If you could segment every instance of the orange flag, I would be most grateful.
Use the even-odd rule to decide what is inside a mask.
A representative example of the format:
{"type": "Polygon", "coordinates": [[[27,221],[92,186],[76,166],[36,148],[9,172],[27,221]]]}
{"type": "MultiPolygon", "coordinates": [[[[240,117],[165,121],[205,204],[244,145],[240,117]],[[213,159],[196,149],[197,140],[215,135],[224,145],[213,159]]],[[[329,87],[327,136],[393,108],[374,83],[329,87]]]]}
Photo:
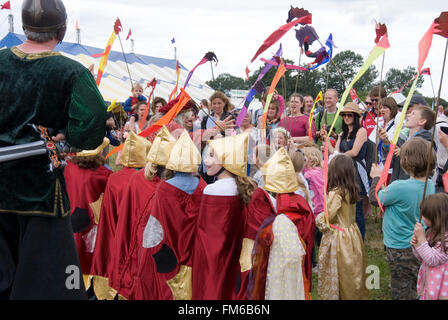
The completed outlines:
{"type": "MultiPolygon", "coordinates": [[[[139,133],[138,135],[146,138],[153,133],[156,132],[165,125],[169,124],[175,117],[191,99],[191,98],[182,87],[181,92],[178,103],[172,108],[159,120],[150,127],[139,133]]],[[[112,155],[122,150],[124,146],[124,142],[121,145],[117,147],[110,151],[106,158],[107,159],[112,155]]]]}

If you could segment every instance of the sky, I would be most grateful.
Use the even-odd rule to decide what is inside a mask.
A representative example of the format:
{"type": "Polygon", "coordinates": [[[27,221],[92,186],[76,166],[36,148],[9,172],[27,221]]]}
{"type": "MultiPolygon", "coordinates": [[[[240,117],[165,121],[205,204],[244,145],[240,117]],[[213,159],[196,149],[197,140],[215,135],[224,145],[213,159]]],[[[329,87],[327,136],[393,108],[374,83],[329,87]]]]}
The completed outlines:
{"type": "MultiPolygon", "coordinates": [[[[125,41],[129,28],[131,29],[135,53],[165,58],[174,59],[174,45],[170,42],[174,36],[178,60],[188,69],[193,68],[202,58],[206,52],[213,51],[219,59],[218,66],[212,65],[215,78],[222,73],[228,73],[245,79],[245,69],[264,40],[275,30],[286,22],[288,12],[291,6],[304,8],[313,14],[313,26],[323,43],[331,32],[336,48],[335,53],[346,50],[352,50],[366,58],[374,47],[375,29],[375,21],[387,24],[391,47],[386,51],[383,73],[383,78],[389,68],[403,69],[409,66],[417,67],[418,43],[433,21],[443,11],[448,11],[448,0],[306,0],[302,1],[280,0],[232,0],[218,1],[192,0],[188,1],[176,0],[161,1],[149,0],[64,0],[68,15],[68,29],[64,41],[76,42],[75,24],[77,19],[81,30],[81,44],[104,48],[112,31],[115,20],[119,16],[123,26],[122,40],[125,51],[130,53],[131,47],[130,41],[125,41]]],[[[435,96],[438,92],[444,55],[447,39],[434,34],[432,46],[425,64],[431,70],[435,96]]],[[[284,50],[284,58],[292,59],[297,63],[299,59],[299,44],[295,37],[295,33],[292,29],[277,43],[266,51],[259,57],[270,58],[281,42],[284,50]]],[[[22,33],[21,22],[21,10],[22,0],[11,0],[15,32],[22,33]]],[[[206,64],[195,70],[195,76],[204,81],[212,80],[212,72],[210,64],[206,64]]],[[[8,33],[7,10],[0,10],[0,39],[8,33]]],[[[418,90],[426,96],[434,96],[430,76],[425,76],[424,86],[418,90]]],[[[441,94],[442,99],[448,100],[448,76],[446,72],[441,94]]],[[[248,66],[250,70],[255,71],[263,64],[258,60],[248,66]]],[[[381,71],[381,57],[375,63],[377,70],[381,71]]],[[[120,45],[117,40],[112,50],[121,51],[120,45]]],[[[311,62],[310,58],[303,56],[301,62],[311,62]]],[[[311,49],[318,49],[317,41],[311,49]]],[[[1,4],[7,0],[0,0],[1,4]]]]}

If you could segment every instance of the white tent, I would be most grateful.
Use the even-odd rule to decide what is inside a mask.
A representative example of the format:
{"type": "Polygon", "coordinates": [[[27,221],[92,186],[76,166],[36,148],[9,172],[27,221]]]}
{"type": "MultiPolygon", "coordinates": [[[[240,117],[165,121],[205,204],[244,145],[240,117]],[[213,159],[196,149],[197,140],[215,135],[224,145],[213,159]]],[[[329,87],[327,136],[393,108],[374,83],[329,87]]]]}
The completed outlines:
{"type": "MultiPolygon", "coordinates": [[[[145,88],[147,83],[156,77],[158,83],[153,96],[160,96],[167,100],[175,86],[176,80],[176,61],[173,59],[167,59],[128,53],[123,56],[123,52],[111,51],[99,88],[100,91],[106,101],[114,101],[116,98],[118,102],[122,102],[130,96],[131,84],[126,64],[128,64],[133,83],[138,82],[145,88]]],[[[54,50],[60,52],[65,56],[77,61],[87,67],[94,64],[96,73],[98,69],[100,58],[95,58],[91,55],[102,53],[105,48],[97,48],[75,43],[62,42],[54,50]]],[[[185,91],[197,102],[203,99],[208,99],[215,91],[193,75],[185,91]]],[[[25,36],[13,33],[8,33],[0,42],[0,49],[4,48],[8,48],[19,45],[25,41],[25,36]]],[[[181,69],[179,81],[179,88],[183,87],[186,78],[189,72],[184,66],[180,65],[181,69]]],[[[145,90],[144,95],[149,96],[150,88],[145,90]]]]}

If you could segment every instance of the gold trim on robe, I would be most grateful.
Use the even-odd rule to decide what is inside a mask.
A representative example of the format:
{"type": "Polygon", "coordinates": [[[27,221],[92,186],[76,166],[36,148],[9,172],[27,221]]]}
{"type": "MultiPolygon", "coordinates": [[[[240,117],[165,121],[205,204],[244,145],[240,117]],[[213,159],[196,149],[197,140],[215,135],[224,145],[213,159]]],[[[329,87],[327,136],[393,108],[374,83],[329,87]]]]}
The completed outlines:
{"type": "Polygon", "coordinates": [[[95,222],[95,224],[99,224],[100,213],[101,211],[101,207],[103,199],[104,193],[102,193],[98,199],[95,202],[89,203],[89,205],[91,209],[94,214],[95,222]]]}
{"type": "Polygon", "coordinates": [[[243,240],[241,252],[239,261],[240,263],[241,268],[241,272],[245,272],[251,270],[252,268],[252,259],[251,257],[254,246],[255,241],[251,239],[247,238],[244,238],[243,240]]]}
{"type": "Polygon", "coordinates": [[[192,300],[192,268],[188,266],[181,265],[178,274],[173,278],[167,281],[167,283],[171,290],[173,295],[173,300],[192,300]]]}
{"type": "Polygon", "coordinates": [[[93,277],[94,276],[90,275],[83,274],[83,278],[86,292],[90,288],[92,281],[93,277]]]}
{"type": "Polygon", "coordinates": [[[97,296],[98,300],[114,300],[115,296],[117,295],[117,291],[109,286],[109,282],[108,278],[103,277],[94,275],[96,276],[93,276],[93,286],[96,297],[97,296]]]}

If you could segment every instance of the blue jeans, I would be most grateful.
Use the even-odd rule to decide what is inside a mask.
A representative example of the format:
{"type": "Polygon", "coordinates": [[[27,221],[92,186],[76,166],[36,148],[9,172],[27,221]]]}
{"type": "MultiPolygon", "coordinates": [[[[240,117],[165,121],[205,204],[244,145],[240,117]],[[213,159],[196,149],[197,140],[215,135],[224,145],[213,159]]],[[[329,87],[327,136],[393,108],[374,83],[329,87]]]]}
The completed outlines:
{"type": "Polygon", "coordinates": [[[363,241],[364,241],[365,235],[365,220],[363,210],[363,204],[362,197],[364,197],[365,196],[361,194],[361,200],[356,203],[356,222],[361,233],[363,241]]]}

